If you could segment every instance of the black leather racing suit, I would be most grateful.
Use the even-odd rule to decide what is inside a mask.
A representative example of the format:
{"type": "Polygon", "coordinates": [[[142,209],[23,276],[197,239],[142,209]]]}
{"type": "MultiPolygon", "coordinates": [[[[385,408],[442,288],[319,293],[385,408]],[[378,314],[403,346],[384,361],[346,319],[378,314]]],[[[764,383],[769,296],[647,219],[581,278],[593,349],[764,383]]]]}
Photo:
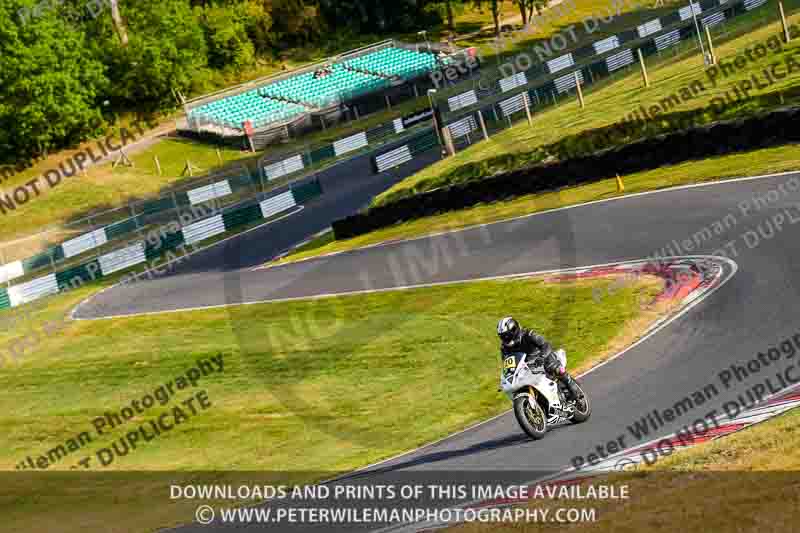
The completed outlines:
{"type": "Polygon", "coordinates": [[[541,356],[544,360],[544,369],[550,379],[558,381],[564,385],[568,392],[569,396],[568,400],[574,400],[578,398],[579,390],[574,380],[561,363],[557,356],[552,349],[551,345],[544,337],[529,329],[522,329],[514,346],[507,347],[501,341],[501,358],[504,359],[509,355],[516,352],[523,352],[530,356],[541,356]]]}

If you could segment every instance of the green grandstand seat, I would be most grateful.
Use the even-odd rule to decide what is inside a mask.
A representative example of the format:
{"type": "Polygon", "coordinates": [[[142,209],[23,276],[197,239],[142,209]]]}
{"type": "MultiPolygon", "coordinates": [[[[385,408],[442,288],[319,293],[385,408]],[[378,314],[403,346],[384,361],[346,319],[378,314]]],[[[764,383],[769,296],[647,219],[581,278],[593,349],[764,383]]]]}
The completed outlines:
{"type": "Polygon", "coordinates": [[[436,67],[436,58],[431,54],[391,47],[368,54],[330,67],[331,74],[315,79],[312,72],[302,74],[201,106],[191,111],[190,115],[206,117],[238,126],[245,120],[267,125],[270,121],[279,120],[306,112],[307,108],[294,102],[315,106],[323,106],[346,98],[352,94],[361,94],[388,86],[390,82],[384,77],[420,75],[436,67]],[[361,71],[377,74],[367,74],[361,71]]]}

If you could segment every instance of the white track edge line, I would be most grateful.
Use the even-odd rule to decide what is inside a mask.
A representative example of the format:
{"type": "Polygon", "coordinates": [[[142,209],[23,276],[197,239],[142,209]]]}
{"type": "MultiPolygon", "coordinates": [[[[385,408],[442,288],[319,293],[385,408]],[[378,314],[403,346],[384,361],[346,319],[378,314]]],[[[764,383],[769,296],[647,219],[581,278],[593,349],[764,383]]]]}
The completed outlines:
{"type": "MultiPolygon", "coordinates": [[[[176,258],[161,265],[161,268],[166,267],[176,262],[186,260],[184,259],[197,254],[256,230],[277,222],[301,212],[304,208],[303,204],[298,206],[298,208],[291,211],[275,219],[259,225],[239,233],[232,235],[221,240],[197,249],[185,255],[176,258]]],[[[83,320],[93,320],[76,318],[74,315],[78,308],[90,300],[99,295],[122,284],[123,282],[119,281],[112,285],[88,296],[73,307],[68,316],[70,320],[78,321],[83,320]]]]}
{"type": "MultiPolygon", "coordinates": [[[[525,272],[473,278],[398,286],[318,294],[314,295],[279,298],[269,298],[258,300],[220,304],[153,311],[88,318],[76,318],[74,319],[87,321],[130,318],[175,313],[217,309],[240,306],[313,300],[389,292],[399,290],[409,290],[506,279],[517,277],[535,277],[559,273],[559,274],[568,273],[578,270],[592,269],[621,264],[629,262],[634,263],[649,260],[640,258],[633,260],[611,262],[586,266],[525,272]]],[[[658,261],[697,258],[711,259],[717,256],[701,255],[693,255],[691,256],[677,256],[659,257],[658,261]]]]}
{"type": "MultiPolygon", "coordinates": [[[[683,307],[675,314],[658,326],[652,329],[635,342],[613,356],[577,376],[581,378],[617,359],[635,347],[644,342],[674,321],[686,314],[694,307],[725,285],[738,271],[738,264],[730,259],[717,256],[691,256],[709,259],[721,260],[729,265],[732,269],[730,273],[716,285],[703,289],[700,296],[683,307]]],[[[508,410],[493,418],[477,424],[467,429],[452,434],[439,441],[464,433],[474,428],[512,412],[508,410]]],[[[539,483],[565,474],[571,470],[562,470],[549,476],[525,482],[525,484],[539,483]]],[[[436,443],[433,443],[405,453],[395,458],[388,459],[366,468],[370,468],[425,449],[436,443]]],[[[374,530],[378,533],[393,531],[402,528],[411,527],[415,524],[399,524],[384,529],[374,530]]],[[[656,442],[664,438],[663,436],[646,443],[640,444],[637,448],[656,442]]],[[[457,507],[465,507],[482,501],[478,500],[463,504],[457,507]]],[[[614,456],[623,456],[627,450],[623,450],[614,456]]],[[[722,276],[724,272],[720,272],[717,279],[722,276]]],[[[611,460],[613,456],[610,456],[604,460],[611,460]]],[[[360,469],[353,473],[361,472],[360,469]]]]}
{"type": "MultiPolygon", "coordinates": [[[[577,376],[580,378],[620,357],[630,350],[642,343],[675,320],[686,314],[689,310],[719,289],[738,272],[738,265],[732,260],[715,256],[691,256],[708,259],[721,259],[727,262],[732,269],[731,273],[723,280],[715,286],[705,288],[699,298],[677,310],[675,314],[655,322],[657,326],[649,328],[641,338],[621,351],[577,376]]],[[[451,438],[467,432],[509,414],[513,410],[508,410],[488,419],[477,423],[432,442],[390,458],[385,459],[336,478],[333,480],[362,472],[366,470],[401,458],[439,444],[451,438]]],[[[641,260],[634,260],[620,263],[610,263],[588,268],[596,268],[618,264],[632,263],[641,260]]],[[[567,271],[576,269],[565,269],[567,271]]]]}
{"type": "MultiPolygon", "coordinates": [[[[376,243],[352,249],[338,251],[282,264],[268,265],[263,265],[253,270],[264,270],[292,265],[370,249],[412,242],[455,233],[468,231],[484,227],[512,222],[565,210],[628,199],[660,193],[707,187],[786,176],[800,173],[800,170],[752,176],[733,178],[694,184],[681,185],[660,189],[628,194],[616,197],[590,201],[517,216],[496,221],[484,223],[413,237],[376,243]]],[[[560,191],[544,191],[544,193],[560,191]]]]}

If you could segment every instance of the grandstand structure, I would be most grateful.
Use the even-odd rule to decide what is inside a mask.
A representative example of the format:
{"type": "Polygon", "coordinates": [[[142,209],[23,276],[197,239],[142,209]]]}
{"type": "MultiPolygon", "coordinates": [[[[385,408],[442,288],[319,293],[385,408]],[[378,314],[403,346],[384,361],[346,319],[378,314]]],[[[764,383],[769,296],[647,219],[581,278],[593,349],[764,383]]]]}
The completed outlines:
{"type": "Polygon", "coordinates": [[[390,94],[404,93],[408,97],[420,95],[420,87],[414,83],[449,63],[453,51],[436,44],[422,45],[408,45],[395,40],[389,40],[346,53],[298,70],[265,78],[231,89],[196,99],[184,104],[188,126],[193,132],[216,135],[222,137],[256,137],[262,140],[261,145],[265,145],[276,139],[291,137],[290,129],[297,134],[310,129],[323,128],[337,121],[343,114],[355,119],[378,109],[366,101],[377,96],[381,107],[391,106],[390,94]]]}

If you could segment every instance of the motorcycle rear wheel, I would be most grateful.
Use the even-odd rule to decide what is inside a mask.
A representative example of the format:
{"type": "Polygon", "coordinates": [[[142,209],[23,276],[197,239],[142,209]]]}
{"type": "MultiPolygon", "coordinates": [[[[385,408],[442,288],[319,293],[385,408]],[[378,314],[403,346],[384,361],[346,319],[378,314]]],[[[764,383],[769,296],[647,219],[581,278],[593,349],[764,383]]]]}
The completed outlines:
{"type": "Polygon", "coordinates": [[[514,411],[516,419],[522,428],[529,436],[535,440],[543,438],[547,430],[547,422],[545,414],[541,406],[528,395],[518,395],[514,400],[514,411]]]}

